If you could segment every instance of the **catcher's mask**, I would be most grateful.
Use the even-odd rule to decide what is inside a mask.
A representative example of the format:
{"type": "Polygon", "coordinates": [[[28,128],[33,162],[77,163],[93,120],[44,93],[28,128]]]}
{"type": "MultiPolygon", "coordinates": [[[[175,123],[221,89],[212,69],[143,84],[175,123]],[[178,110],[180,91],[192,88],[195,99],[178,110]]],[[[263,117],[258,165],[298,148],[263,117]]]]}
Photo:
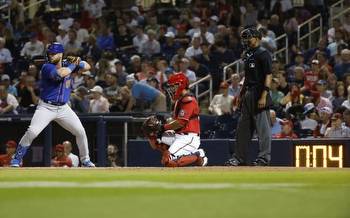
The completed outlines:
{"type": "Polygon", "coordinates": [[[242,30],[240,35],[241,39],[241,43],[242,43],[244,49],[247,49],[251,48],[251,39],[254,38],[260,39],[262,38],[261,34],[257,29],[253,28],[249,28],[242,30]]]}
{"type": "Polygon", "coordinates": [[[188,88],[189,86],[189,81],[185,74],[181,73],[176,73],[170,77],[167,83],[168,83],[168,87],[166,90],[168,94],[171,98],[173,101],[177,100],[181,97],[182,91],[188,88]]]}
{"type": "Polygon", "coordinates": [[[46,57],[47,55],[47,59],[49,62],[56,63],[57,61],[57,60],[55,61],[51,60],[51,59],[49,55],[54,55],[62,53],[63,55],[64,51],[64,48],[62,44],[56,42],[54,43],[53,43],[49,45],[48,45],[47,49],[46,53],[47,51],[46,57]]]}

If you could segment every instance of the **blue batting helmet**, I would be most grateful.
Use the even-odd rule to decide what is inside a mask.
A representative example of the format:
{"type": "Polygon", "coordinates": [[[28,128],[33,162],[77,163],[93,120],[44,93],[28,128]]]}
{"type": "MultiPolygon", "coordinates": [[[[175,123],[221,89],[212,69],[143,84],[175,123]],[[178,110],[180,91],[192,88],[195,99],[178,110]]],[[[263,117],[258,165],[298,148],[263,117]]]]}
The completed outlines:
{"type": "Polygon", "coordinates": [[[49,45],[47,49],[47,53],[57,54],[58,53],[64,53],[64,48],[62,44],[56,42],[54,43],[49,45]]]}

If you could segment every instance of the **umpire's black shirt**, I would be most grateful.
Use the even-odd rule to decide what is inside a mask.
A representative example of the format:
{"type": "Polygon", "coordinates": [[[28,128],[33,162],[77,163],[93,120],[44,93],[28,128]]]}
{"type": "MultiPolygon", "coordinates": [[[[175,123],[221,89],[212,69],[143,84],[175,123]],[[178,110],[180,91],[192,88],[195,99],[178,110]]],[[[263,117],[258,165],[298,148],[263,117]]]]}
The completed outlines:
{"type": "Polygon", "coordinates": [[[245,53],[243,58],[245,65],[245,78],[244,85],[248,89],[254,89],[256,100],[258,100],[264,90],[265,84],[265,79],[267,75],[272,73],[272,59],[270,53],[263,47],[260,46],[249,50],[245,53]]]}

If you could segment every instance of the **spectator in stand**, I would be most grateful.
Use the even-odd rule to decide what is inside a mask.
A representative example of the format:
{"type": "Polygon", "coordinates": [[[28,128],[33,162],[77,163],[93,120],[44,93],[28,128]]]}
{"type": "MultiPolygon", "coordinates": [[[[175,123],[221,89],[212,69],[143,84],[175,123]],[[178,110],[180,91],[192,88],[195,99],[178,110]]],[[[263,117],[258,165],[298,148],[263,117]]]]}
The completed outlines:
{"type": "Polygon", "coordinates": [[[163,84],[167,82],[168,79],[167,78],[171,76],[174,72],[174,69],[169,67],[168,64],[169,63],[165,60],[159,60],[156,65],[156,67],[158,70],[156,74],[156,77],[160,84],[162,89],[163,84]]]}
{"type": "Polygon", "coordinates": [[[290,89],[289,83],[287,82],[285,72],[283,71],[279,71],[276,75],[276,79],[277,77],[279,81],[279,85],[278,90],[282,92],[285,96],[286,95],[289,93],[290,89]]]}
{"type": "Polygon", "coordinates": [[[328,29],[327,33],[328,43],[331,43],[335,41],[335,34],[336,30],[340,30],[342,26],[341,22],[339,18],[335,18],[333,21],[332,26],[330,29],[328,29]]]}
{"type": "Polygon", "coordinates": [[[142,53],[142,45],[148,41],[148,37],[145,33],[144,35],[143,27],[141,26],[137,26],[135,29],[135,36],[133,38],[133,46],[137,49],[138,53],[142,53]]]}
{"type": "Polygon", "coordinates": [[[131,55],[130,61],[130,65],[128,71],[127,69],[128,74],[135,74],[141,71],[142,70],[141,67],[142,60],[141,62],[141,57],[137,55],[133,55],[132,57],[131,55]]]}
{"type": "Polygon", "coordinates": [[[117,83],[119,86],[123,86],[126,85],[126,78],[128,74],[126,73],[125,68],[122,62],[118,59],[114,62],[116,72],[115,74],[117,78],[117,83]]]}
{"type": "Polygon", "coordinates": [[[21,112],[22,113],[34,113],[37,103],[38,105],[40,91],[38,87],[36,86],[35,82],[36,82],[34,77],[29,75],[25,77],[25,86],[21,89],[18,92],[18,100],[21,112]]]}
{"type": "Polygon", "coordinates": [[[92,113],[108,113],[109,111],[109,106],[110,106],[108,101],[103,95],[103,89],[102,87],[97,85],[97,86],[90,90],[92,97],[91,101],[90,99],[90,103],[89,112],[92,113]]]}
{"type": "Polygon", "coordinates": [[[347,94],[347,98],[342,104],[342,106],[348,108],[346,109],[350,109],[350,84],[347,88],[347,92],[348,96],[347,94]]]}
{"type": "Polygon", "coordinates": [[[157,18],[156,16],[152,16],[148,18],[148,25],[145,26],[145,30],[147,33],[150,29],[151,30],[156,33],[158,33],[160,28],[160,25],[158,23],[157,18]]]}
{"type": "Polygon", "coordinates": [[[148,39],[142,44],[141,49],[141,53],[147,57],[150,58],[154,55],[159,54],[160,52],[160,44],[156,39],[156,32],[151,29],[147,31],[147,33],[148,39]]]}
{"type": "Polygon", "coordinates": [[[87,0],[86,2],[85,0],[83,6],[84,10],[89,12],[89,16],[90,18],[94,18],[96,19],[101,17],[102,15],[102,10],[106,5],[104,1],[105,0],[87,0]]]}
{"type": "Polygon", "coordinates": [[[70,105],[73,111],[74,111],[77,113],[87,113],[89,112],[90,102],[88,95],[89,90],[85,87],[84,86],[80,86],[71,94],[70,99],[70,105]]]}
{"type": "Polygon", "coordinates": [[[342,124],[342,115],[339,113],[334,113],[331,118],[331,127],[328,127],[325,133],[325,137],[328,138],[341,138],[350,137],[350,129],[342,124]]]}
{"type": "Polygon", "coordinates": [[[326,107],[326,106],[332,109],[333,111],[333,106],[329,99],[326,98],[321,96],[320,93],[321,92],[315,91],[311,91],[311,99],[315,106],[316,106],[316,110],[319,111],[322,107],[326,107]]]}
{"type": "Polygon", "coordinates": [[[348,34],[350,34],[350,14],[349,12],[344,15],[344,20],[342,28],[346,31],[347,31],[348,34]]]}
{"type": "Polygon", "coordinates": [[[319,79],[319,74],[320,70],[319,61],[317,59],[313,59],[315,60],[312,60],[311,70],[305,73],[305,77],[303,90],[310,90],[314,89],[314,87],[316,83],[319,79]]]}
{"type": "Polygon", "coordinates": [[[257,25],[256,24],[258,14],[258,10],[255,7],[251,2],[247,2],[246,6],[243,6],[239,9],[241,9],[243,24],[244,27],[251,26],[257,25]]]}
{"type": "Polygon", "coordinates": [[[338,83],[337,78],[335,74],[330,74],[329,76],[328,74],[327,83],[327,89],[331,91],[333,92],[331,93],[334,93],[338,84],[337,85],[337,81],[338,83]]]}
{"type": "Polygon", "coordinates": [[[136,81],[135,77],[136,76],[132,74],[127,77],[127,85],[129,89],[131,92],[132,96],[131,100],[128,101],[128,104],[126,110],[128,112],[130,112],[137,102],[143,102],[148,103],[150,104],[150,108],[152,112],[162,112],[166,111],[166,98],[164,94],[158,90],[144,83],[136,81]]]}
{"type": "MultiPolygon", "coordinates": [[[[315,112],[315,105],[312,103],[307,103],[304,107],[304,113],[303,113],[305,117],[304,119],[300,121],[300,125],[302,130],[306,130],[313,131],[315,130],[318,124],[316,120],[317,118],[317,116],[315,112]]],[[[311,135],[310,133],[309,135],[311,135]]]]}
{"type": "Polygon", "coordinates": [[[32,58],[36,56],[42,56],[44,53],[44,44],[40,41],[38,39],[37,33],[34,33],[34,32],[30,34],[30,41],[28,42],[26,42],[21,51],[21,56],[29,58],[32,58]]]}
{"type": "Polygon", "coordinates": [[[17,99],[13,95],[8,93],[6,88],[4,85],[0,85],[0,114],[17,114],[17,112],[16,110],[19,104],[18,103],[17,99]]]}
{"type": "Polygon", "coordinates": [[[294,78],[290,81],[295,84],[299,87],[302,88],[304,85],[304,74],[305,72],[303,67],[301,67],[297,66],[297,68],[296,66],[293,73],[294,78]]]}
{"type": "Polygon", "coordinates": [[[176,54],[177,49],[181,46],[179,42],[174,41],[175,37],[175,34],[172,32],[168,32],[165,34],[166,40],[166,41],[162,46],[161,48],[162,54],[168,62],[169,61],[173,58],[172,57],[176,54]]]}
{"type": "Polygon", "coordinates": [[[332,110],[332,109],[328,107],[324,107],[320,109],[319,114],[319,120],[318,129],[318,134],[316,135],[323,136],[324,136],[327,128],[330,127],[331,127],[331,123],[330,119],[333,111],[332,110]]]}
{"type": "Polygon", "coordinates": [[[190,68],[195,74],[197,78],[202,78],[210,74],[209,69],[204,65],[200,63],[200,58],[197,56],[193,56],[190,60],[190,68]]]}
{"type": "Polygon", "coordinates": [[[335,33],[335,38],[334,42],[330,43],[327,47],[330,51],[330,56],[335,56],[337,54],[337,50],[338,46],[340,46],[342,44],[346,44],[344,40],[345,40],[344,31],[342,30],[336,30],[335,33]]]}
{"type": "Polygon", "coordinates": [[[87,88],[88,90],[92,89],[95,85],[96,83],[95,76],[91,74],[91,72],[89,71],[87,71],[83,73],[84,77],[84,83],[80,86],[83,86],[87,88]]]}
{"type": "Polygon", "coordinates": [[[341,51],[341,63],[335,65],[334,68],[334,72],[338,79],[340,80],[342,79],[344,74],[346,73],[350,73],[350,51],[349,49],[345,49],[341,51]]]}
{"type": "Polygon", "coordinates": [[[5,167],[10,166],[10,162],[12,158],[15,153],[17,145],[16,141],[10,140],[5,143],[6,147],[6,154],[4,154],[0,155],[0,167],[5,167]]]}
{"type": "Polygon", "coordinates": [[[315,87],[316,91],[320,92],[321,96],[330,100],[331,102],[333,99],[332,91],[328,90],[327,89],[327,81],[323,80],[319,80],[316,84],[315,87]]]}
{"type": "Polygon", "coordinates": [[[68,36],[67,31],[64,27],[63,25],[59,25],[58,28],[58,35],[56,37],[56,42],[57,42],[63,45],[67,44],[69,40],[68,36]]]}
{"type": "Polygon", "coordinates": [[[200,29],[201,19],[198,17],[194,17],[192,20],[191,24],[192,28],[189,30],[188,31],[186,35],[187,35],[191,38],[193,39],[193,38],[196,33],[200,33],[200,29]]]}
{"type": "Polygon", "coordinates": [[[201,38],[199,33],[196,33],[193,37],[191,42],[191,46],[186,49],[185,55],[187,58],[191,58],[192,56],[196,56],[202,54],[202,51],[200,46],[201,44],[201,38]]]}
{"type": "Polygon", "coordinates": [[[283,34],[285,33],[282,25],[280,22],[279,16],[277,14],[273,14],[270,19],[270,22],[268,26],[268,29],[274,32],[276,36],[277,37],[278,37],[283,34]]]}
{"type": "Polygon", "coordinates": [[[65,141],[61,144],[64,146],[64,152],[66,156],[71,159],[72,163],[72,167],[78,167],[79,165],[79,157],[76,155],[72,153],[72,143],[69,141],[65,141]]]}
{"type": "Polygon", "coordinates": [[[89,37],[89,33],[87,29],[81,27],[81,25],[79,21],[76,20],[73,22],[72,29],[76,31],[77,35],[77,40],[81,43],[83,43],[87,41],[89,37]]]}
{"type": "Polygon", "coordinates": [[[148,78],[147,79],[146,81],[148,85],[156,89],[160,90],[160,86],[159,82],[156,77],[153,76],[148,78]]]}
{"type": "Polygon", "coordinates": [[[180,43],[181,46],[186,47],[187,47],[191,40],[191,37],[186,34],[186,26],[184,25],[178,25],[177,29],[177,33],[175,39],[176,42],[180,43]]]}
{"type": "Polygon", "coordinates": [[[208,32],[209,32],[215,35],[218,31],[218,27],[217,25],[219,21],[219,18],[215,15],[214,15],[210,17],[209,20],[208,32]]]}
{"type": "Polygon", "coordinates": [[[320,51],[316,52],[316,59],[319,61],[320,65],[320,69],[327,69],[325,70],[329,73],[326,75],[331,75],[333,73],[333,69],[328,62],[327,54],[323,51],[320,51]]]}
{"type": "Polygon", "coordinates": [[[110,167],[115,167],[122,166],[122,162],[118,154],[119,150],[117,146],[113,144],[109,144],[107,147],[107,166],[110,167]]]}
{"type": "Polygon", "coordinates": [[[215,95],[210,104],[209,108],[208,108],[210,113],[219,116],[224,115],[228,115],[232,113],[233,103],[233,101],[234,97],[229,95],[228,94],[228,90],[229,84],[225,82],[222,82],[220,85],[220,94],[215,95]]]}
{"type": "Polygon", "coordinates": [[[64,145],[60,144],[57,144],[55,147],[55,157],[52,159],[51,164],[52,167],[72,167],[72,161],[65,153],[64,149],[65,149],[64,145]]]}
{"type": "Polygon", "coordinates": [[[115,46],[113,34],[111,33],[110,28],[108,28],[105,24],[101,26],[101,28],[100,32],[97,37],[97,45],[99,49],[104,50],[109,50],[111,51],[115,49],[115,46]]]}
{"type": "Polygon", "coordinates": [[[190,83],[192,83],[196,81],[197,79],[195,72],[189,69],[188,69],[190,65],[190,61],[186,58],[180,58],[182,59],[178,60],[179,72],[181,72],[185,74],[189,80],[190,83]]]}
{"type": "Polygon", "coordinates": [[[125,86],[121,88],[117,95],[116,100],[116,104],[111,106],[110,111],[113,112],[125,112],[127,109],[128,104],[131,99],[131,91],[127,88],[129,87],[125,86]]]}
{"type": "Polygon", "coordinates": [[[1,76],[1,82],[0,84],[4,85],[6,88],[8,93],[14,95],[16,97],[18,94],[17,90],[15,86],[11,85],[11,80],[9,76],[10,75],[4,74],[2,75],[1,76]]]}
{"type": "Polygon", "coordinates": [[[11,54],[10,50],[5,47],[6,40],[4,39],[6,38],[0,37],[0,64],[4,64],[11,63],[13,59],[11,54]]]}
{"type": "Polygon", "coordinates": [[[71,54],[78,55],[81,49],[81,41],[80,43],[77,39],[77,35],[76,32],[72,29],[68,31],[68,42],[64,45],[64,49],[66,54],[71,54]]]}
{"type": "Polygon", "coordinates": [[[318,51],[322,51],[326,53],[327,57],[330,57],[330,51],[327,47],[327,39],[324,37],[319,40],[318,45],[317,47],[308,49],[304,54],[306,64],[307,63],[314,59],[315,55],[318,51]]]}
{"type": "Polygon", "coordinates": [[[348,94],[347,90],[344,85],[343,83],[339,83],[336,88],[334,93],[335,93],[334,99],[333,99],[332,103],[333,107],[335,110],[339,108],[347,98],[348,94]]]}
{"type": "Polygon", "coordinates": [[[284,120],[281,122],[282,126],[282,130],[280,134],[276,134],[274,138],[280,139],[285,138],[294,139],[299,137],[294,133],[293,128],[293,122],[289,120],[284,120]]]}
{"type": "Polygon", "coordinates": [[[296,67],[300,67],[305,71],[309,71],[310,69],[310,67],[308,65],[304,64],[304,60],[305,60],[302,52],[300,51],[296,53],[294,60],[294,64],[289,67],[288,67],[287,71],[288,75],[288,79],[289,81],[293,81],[294,78],[293,78],[295,70],[296,67]]]}
{"type": "Polygon", "coordinates": [[[212,33],[208,32],[208,30],[207,23],[205,22],[201,22],[200,27],[200,33],[201,43],[203,43],[214,44],[215,40],[214,35],[212,33]]]}
{"type": "Polygon", "coordinates": [[[270,95],[272,99],[273,108],[278,108],[280,107],[280,103],[284,95],[281,91],[278,90],[279,84],[279,80],[277,78],[273,78],[271,83],[270,94],[270,95]]]}
{"type": "Polygon", "coordinates": [[[277,48],[277,46],[275,40],[268,35],[268,32],[266,28],[262,27],[258,29],[259,30],[262,36],[261,42],[261,46],[268,50],[270,52],[271,56],[277,48]]]}
{"type": "Polygon", "coordinates": [[[344,121],[343,125],[349,128],[350,128],[350,109],[346,109],[343,113],[343,117],[344,121]]]}
{"type": "Polygon", "coordinates": [[[290,9],[286,14],[288,16],[284,17],[286,18],[283,24],[283,26],[284,30],[288,37],[288,41],[289,45],[291,45],[296,44],[298,27],[298,23],[296,17],[294,9],[290,9]]]}
{"type": "Polygon", "coordinates": [[[282,130],[282,126],[281,124],[283,120],[279,118],[276,116],[276,112],[274,110],[270,110],[271,127],[271,129],[272,137],[274,138],[277,136],[275,135],[281,134],[282,130]]]}
{"type": "Polygon", "coordinates": [[[134,48],[133,44],[132,37],[128,31],[127,27],[123,24],[122,24],[118,26],[118,32],[119,33],[115,34],[115,43],[118,48],[122,51],[129,51],[133,48],[134,48]]]}
{"type": "MultiPolygon", "coordinates": [[[[96,38],[94,35],[90,35],[87,41],[82,44],[82,54],[86,56],[91,57],[94,62],[97,62],[101,57],[101,53],[102,53],[101,49],[97,46],[96,42],[96,38]]],[[[94,66],[94,64],[89,64],[92,66],[94,66]]]]}
{"type": "Polygon", "coordinates": [[[292,113],[295,117],[299,111],[303,112],[302,103],[303,105],[304,96],[301,94],[300,89],[297,85],[292,85],[289,92],[287,94],[280,102],[280,104],[284,107],[284,111],[288,113],[292,113]],[[292,112],[292,110],[297,110],[294,112],[292,112]]]}
{"type": "Polygon", "coordinates": [[[235,73],[231,75],[231,85],[229,87],[228,94],[231,96],[235,97],[239,96],[241,88],[240,83],[240,75],[237,73],[235,73]]]}
{"type": "Polygon", "coordinates": [[[110,105],[114,105],[116,102],[116,97],[120,89],[120,87],[117,82],[117,75],[113,73],[107,73],[105,79],[107,87],[104,90],[104,95],[107,99],[110,104],[110,105]]]}

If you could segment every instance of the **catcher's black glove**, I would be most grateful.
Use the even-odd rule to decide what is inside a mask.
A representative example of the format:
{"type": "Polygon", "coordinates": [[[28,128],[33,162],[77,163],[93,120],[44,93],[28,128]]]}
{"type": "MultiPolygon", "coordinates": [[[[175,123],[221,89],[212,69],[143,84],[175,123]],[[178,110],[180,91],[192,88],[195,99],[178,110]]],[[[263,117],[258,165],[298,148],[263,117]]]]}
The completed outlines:
{"type": "Polygon", "coordinates": [[[161,121],[155,116],[150,116],[143,122],[142,129],[143,133],[147,136],[151,135],[149,134],[153,134],[157,135],[162,133],[163,131],[163,125],[161,121]]]}

